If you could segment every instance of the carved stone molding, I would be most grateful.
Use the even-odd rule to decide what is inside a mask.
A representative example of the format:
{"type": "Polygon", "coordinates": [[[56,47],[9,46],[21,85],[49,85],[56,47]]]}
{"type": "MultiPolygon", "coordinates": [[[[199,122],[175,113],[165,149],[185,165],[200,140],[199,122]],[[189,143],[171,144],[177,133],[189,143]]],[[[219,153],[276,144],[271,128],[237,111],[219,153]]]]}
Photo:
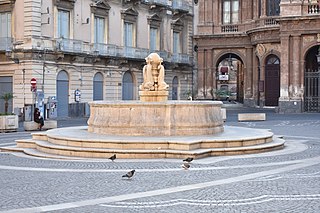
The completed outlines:
{"type": "Polygon", "coordinates": [[[11,12],[13,9],[15,2],[15,0],[7,0],[9,1],[0,2],[0,12],[11,12]]]}
{"type": "Polygon", "coordinates": [[[128,8],[128,9],[121,12],[121,16],[123,20],[124,18],[127,22],[128,21],[136,22],[138,16],[138,12],[133,8],[128,8]]]}
{"type": "Polygon", "coordinates": [[[100,3],[96,4],[91,4],[91,12],[97,15],[104,16],[108,16],[109,11],[111,7],[110,8],[109,4],[104,1],[100,1],[100,3]]]}
{"type": "Polygon", "coordinates": [[[74,7],[74,3],[77,1],[75,0],[54,0],[53,2],[55,6],[68,9],[73,9],[74,7]]]}
{"type": "Polygon", "coordinates": [[[171,28],[177,31],[182,31],[184,26],[183,22],[179,19],[174,21],[173,21],[171,25],[171,28]]]}
{"type": "Polygon", "coordinates": [[[154,14],[154,15],[148,18],[148,24],[152,26],[160,27],[162,21],[161,17],[160,17],[156,14],[154,14]]]}
{"type": "Polygon", "coordinates": [[[262,44],[258,44],[256,47],[256,52],[257,56],[261,58],[264,54],[265,54],[266,50],[265,46],[262,44]]]}

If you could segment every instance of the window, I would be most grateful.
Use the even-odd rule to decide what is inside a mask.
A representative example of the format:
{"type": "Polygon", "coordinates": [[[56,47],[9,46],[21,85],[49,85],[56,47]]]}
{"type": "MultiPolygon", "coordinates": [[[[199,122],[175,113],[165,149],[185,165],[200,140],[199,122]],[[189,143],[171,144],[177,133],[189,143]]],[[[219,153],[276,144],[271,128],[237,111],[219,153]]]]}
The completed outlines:
{"type": "Polygon", "coordinates": [[[0,37],[11,37],[11,14],[10,12],[6,12],[4,13],[0,13],[0,37]]]}
{"type": "Polygon", "coordinates": [[[155,50],[159,50],[159,29],[154,27],[151,27],[150,30],[150,49],[151,51],[155,50]]]}
{"type": "Polygon", "coordinates": [[[267,16],[279,16],[280,14],[280,0],[268,0],[267,3],[267,16]]]}
{"type": "Polygon", "coordinates": [[[97,43],[105,43],[105,19],[100,17],[95,16],[94,21],[94,42],[97,43]]]}
{"type": "Polygon", "coordinates": [[[174,31],[173,34],[173,53],[181,53],[181,47],[180,43],[181,41],[180,36],[181,36],[180,32],[178,32],[174,31]]]}
{"type": "Polygon", "coordinates": [[[224,0],[223,3],[223,24],[233,24],[238,23],[239,19],[239,0],[224,0]]]}
{"type": "Polygon", "coordinates": [[[162,19],[159,15],[155,14],[154,15],[148,18],[148,23],[150,27],[149,34],[149,49],[152,51],[156,50],[160,50],[161,46],[160,41],[161,27],[162,19]]]}
{"type": "Polygon", "coordinates": [[[133,47],[134,45],[133,27],[133,23],[125,22],[124,23],[124,46],[129,47],[133,47]]]}
{"type": "Polygon", "coordinates": [[[70,12],[65,10],[59,10],[58,13],[58,37],[65,38],[69,38],[70,34],[70,12]]]}
{"type": "MultiPolygon", "coordinates": [[[[128,47],[135,47],[136,45],[136,41],[135,43],[136,37],[136,24],[138,15],[137,11],[133,8],[128,8],[127,10],[123,11],[121,15],[123,22],[123,46],[128,47]]],[[[131,48],[126,48],[129,49],[133,49],[131,48]]]]}

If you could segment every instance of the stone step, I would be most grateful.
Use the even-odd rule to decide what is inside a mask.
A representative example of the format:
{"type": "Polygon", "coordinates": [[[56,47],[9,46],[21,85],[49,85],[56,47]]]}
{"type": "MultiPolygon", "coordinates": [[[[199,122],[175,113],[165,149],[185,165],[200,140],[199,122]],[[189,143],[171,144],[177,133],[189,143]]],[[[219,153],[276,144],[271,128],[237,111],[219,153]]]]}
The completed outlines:
{"type": "MultiPolygon", "coordinates": [[[[183,158],[191,156],[195,158],[201,158],[211,156],[213,156],[243,154],[258,153],[282,148],[284,145],[284,140],[279,138],[274,138],[274,141],[267,143],[256,145],[244,147],[215,148],[203,149],[187,150],[154,149],[147,149],[143,150],[139,149],[128,149],[130,150],[120,149],[92,148],[76,147],[57,145],[46,141],[32,140],[17,140],[18,149],[10,149],[13,151],[22,151],[26,154],[40,157],[57,158],[61,159],[65,157],[80,158],[107,158],[116,153],[118,158],[138,158],[142,159],[147,158],[183,158]],[[29,150],[33,150],[32,152],[29,150]]],[[[7,151],[10,151],[9,147],[7,151]]]]}
{"type": "Polygon", "coordinates": [[[94,148],[128,149],[158,149],[183,150],[190,150],[206,148],[215,148],[234,147],[255,145],[270,142],[272,141],[273,133],[262,129],[250,129],[241,127],[225,127],[225,132],[214,135],[188,136],[164,137],[159,136],[157,137],[131,136],[120,136],[100,135],[88,132],[86,127],[74,127],[70,128],[65,128],[50,130],[45,133],[32,135],[34,140],[46,140],[54,144],[68,146],[94,148]]]}

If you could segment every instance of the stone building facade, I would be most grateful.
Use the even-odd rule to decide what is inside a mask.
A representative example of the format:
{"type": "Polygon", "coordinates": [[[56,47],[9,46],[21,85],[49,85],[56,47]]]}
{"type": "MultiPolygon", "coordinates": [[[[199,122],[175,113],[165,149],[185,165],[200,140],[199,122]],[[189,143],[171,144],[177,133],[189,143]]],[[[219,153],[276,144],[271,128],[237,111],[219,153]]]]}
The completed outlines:
{"type": "MultiPolygon", "coordinates": [[[[145,57],[152,52],[156,52],[163,58],[166,75],[165,80],[169,85],[169,99],[187,99],[187,94],[192,91],[193,71],[193,4],[191,0],[0,0],[0,94],[12,91],[15,97],[10,105],[11,109],[17,113],[23,112],[27,106],[38,104],[40,96],[45,104],[50,96],[57,99],[57,117],[69,116],[92,100],[138,100],[138,87],[142,82],[142,69],[145,64],[145,57]],[[31,78],[36,80],[36,87],[30,85],[31,78]],[[75,103],[77,108],[73,111],[75,103]]],[[[1,113],[3,105],[1,101],[0,108],[1,113]]]]}
{"type": "Polygon", "coordinates": [[[254,107],[258,106],[262,107],[267,106],[274,107],[281,113],[314,112],[320,112],[320,5],[318,0],[254,0],[250,1],[232,0],[198,0],[198,6],[199,10],[197,32],[194,38],[198,61],[197,88],[197,99],[217,99],[221,90],[227,91],[229,95],[233,93],[235,99],[247,106],[254,107]],[[236,81],[230,83],[228,79],[230,75],[236,76],[236,81]]]}

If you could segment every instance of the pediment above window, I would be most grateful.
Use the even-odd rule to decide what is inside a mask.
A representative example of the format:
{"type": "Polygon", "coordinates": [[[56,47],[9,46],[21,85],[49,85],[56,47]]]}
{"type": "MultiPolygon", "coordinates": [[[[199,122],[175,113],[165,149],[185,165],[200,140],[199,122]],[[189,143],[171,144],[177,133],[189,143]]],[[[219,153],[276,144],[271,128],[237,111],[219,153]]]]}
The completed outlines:
{"type": "Polygon", "coordinates": [[[74,3],[77,1],[75,0],[55,0],[53,1],[55,6],[68,9],[73,9],[74,7],[74,3]]]}
{"type": "Polygon", "coordinates": [[[133,8],[128,8],[128,9],[121,12],[122,19],[125,19],[126,20],[135,22],[137,20],[138,12],[133,8]]]}
{"type": "Polygon", "coordinates": [[[171,28],[178,31],[182,31],[184,26],[183,22],[179,19],[175,20],[174,19],[171,25],[171,28]]]}
{"type": "Polygon", "coordinates": [[[161,22],[162,22],[162,18],[160,17],[156,14],[152,15],[152,16],[148,18],[148,24],[151,25],[156,26],[160,26],[161,22]]]}
{"type": "Polygon", "coordinates": [[[108,16],[109,11],[111,7],[110,6],[108,3],[102,0],[97,3],[91,4],[91,12],[98,15],[104,16],[108,16]]]}
{"type": "Polygon", "coordinates": [[[3,1],[0,1],[0,12],[10,12],[12,11],[16,0],[7,0],[3,1]]]}

